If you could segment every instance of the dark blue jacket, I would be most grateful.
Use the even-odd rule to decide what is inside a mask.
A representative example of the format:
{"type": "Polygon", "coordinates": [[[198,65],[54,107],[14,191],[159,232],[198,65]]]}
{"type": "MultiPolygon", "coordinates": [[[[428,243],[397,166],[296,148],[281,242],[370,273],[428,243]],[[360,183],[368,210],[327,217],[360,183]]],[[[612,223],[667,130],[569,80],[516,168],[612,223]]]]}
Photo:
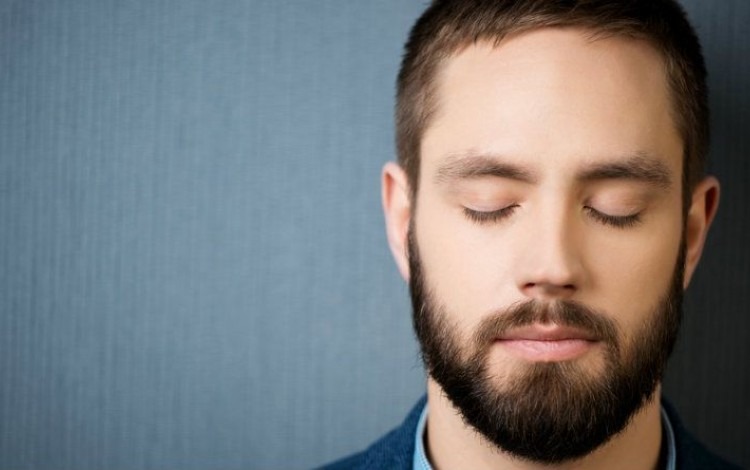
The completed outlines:
{"type": "MultiPolygon", "coordinates": [[[[321,470],[412,470],[414,447],[416,429],[420,415],[427,399],[423,397],[411,411],[401,426],[393,430],[362,452],[325,466],[321,470]]],[[[707,449],[687,432],[678,418],[676,411],[664,400],[662,402],[672,424],[676,443],[676,470],[739,470],[740,468],[727,462],[707,449]]]]}

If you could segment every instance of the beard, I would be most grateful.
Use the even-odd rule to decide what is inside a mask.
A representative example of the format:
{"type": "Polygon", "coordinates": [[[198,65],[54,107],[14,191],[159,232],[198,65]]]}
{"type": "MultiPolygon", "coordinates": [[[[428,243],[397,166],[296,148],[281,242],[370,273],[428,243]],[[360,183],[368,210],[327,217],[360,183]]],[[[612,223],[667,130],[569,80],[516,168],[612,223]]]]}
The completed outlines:
{"type": "Polygon", "coordinates": [[[577,302],[563,301],[543,304],[533,300],[514,305],[506,311],[492,314],[481,322],[467,344],[461,344],[458,328],[448,318],[458,318],[459,312],[447,312],[429,288],[424,275],[414,234],[410,228],[408,239],[409,246],[410,288],[413,310],[413,322],[426,369],[467,423],[498,448],[521,459],[548,464],[565,462],[587,455],[625,428],[634,414],[650,400],[662,378],[667,361],[675,344],[680,324],[685,246],[682,242],[670,287],[655,309],[624,342],[618,332],[618,326],[612,319],[577,302]],[[579,328],[591,334],[602,347],[602,366],[597,374],[574,361],[524,363],[501,376],[489,370],[490,351],[496,339],[510,329],[535,323],[552,323],[579,328]]]}

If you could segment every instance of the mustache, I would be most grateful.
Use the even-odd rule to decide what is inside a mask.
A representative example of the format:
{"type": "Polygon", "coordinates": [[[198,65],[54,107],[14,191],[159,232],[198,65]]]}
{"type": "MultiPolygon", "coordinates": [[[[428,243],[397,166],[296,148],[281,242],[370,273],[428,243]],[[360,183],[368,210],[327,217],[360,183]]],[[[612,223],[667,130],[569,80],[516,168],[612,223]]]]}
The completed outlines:
{"type": "Polygon", "coordinates": [[[618,348],[617,325],[611,318],[578,302],[572,301],[557,301],[553,303],[542,303],[533,299],[525,302],[517,303],[506,310],[492,315],[482,320],[475,334],[475,344],[486,347],[492,344],[496,338],[503,336],[510,330],[520,327],[532,325],[536,323],[547,324],[552,323],[562,326],[573,327],[583,330],[597,340],[607,343],[612,347],[618,348]]]}

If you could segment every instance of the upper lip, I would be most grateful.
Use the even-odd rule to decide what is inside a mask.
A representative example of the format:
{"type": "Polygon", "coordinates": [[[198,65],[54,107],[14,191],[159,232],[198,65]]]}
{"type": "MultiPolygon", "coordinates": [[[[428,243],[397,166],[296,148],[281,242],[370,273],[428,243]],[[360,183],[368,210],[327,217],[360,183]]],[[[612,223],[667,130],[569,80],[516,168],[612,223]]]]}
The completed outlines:
{"type": "Polygon", "coordinates": [[[498,340],[519,340],[542,341],[580,340],[593,341],[598,340],[592,333],[580,328],[559,325],[557,324],[541,324],[537,323],[535,324],[511,329],[499,337],[498,340]]]}

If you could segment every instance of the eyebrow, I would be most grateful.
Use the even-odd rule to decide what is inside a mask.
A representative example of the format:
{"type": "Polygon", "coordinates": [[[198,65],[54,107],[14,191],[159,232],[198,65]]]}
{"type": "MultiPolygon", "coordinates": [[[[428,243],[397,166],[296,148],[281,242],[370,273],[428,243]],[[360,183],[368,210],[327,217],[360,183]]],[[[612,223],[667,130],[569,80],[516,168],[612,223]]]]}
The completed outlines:
{"type": "Polygon", "coordinates": [[[445,183],[455,180],[479,178],[489,176],[510,179],[530,183],[534,183],[538,180],[534,174],[513,164],[509,163],[503,161],[503,157],[496,155],[468,153],[466,154],[448,156],[445,163],[438,168],[435,179],[437,183],[445,183]]]}
{"type": "Polygon", "coordinates": [[[629,180],[641,182],[664,189],[670,188],[672,182],[671,173],[666,165],[654,157],[644,152],[639,152],[634,155],[610,162],[598,163],[592,165],[584,169],[577,175],[577,179],[585,182],[605,180],[629,180]]]}
{"type": "MultiPolygon", "coordinates": [[[[630,180],[644,183],[664,189],[669,188],[672,183],[671,174],[667,166],[655,157],[645,152],[638,152],[632,155],[599,163],[591,164],[577,173],[576,180],[584,182],[590,182],[608,180],[630,180]]],[[[491,154],[479,154],[470,152],[463,154],[457,154],[448,156],[445,163],[438,168],[435,178],[436,183],[449,183],[455,180],[480,178],[488,176],[509,179],[531,184],[538,182],[538,177],[535,173],[511,163],[506,162],[502,156],[491,154]]]]}

